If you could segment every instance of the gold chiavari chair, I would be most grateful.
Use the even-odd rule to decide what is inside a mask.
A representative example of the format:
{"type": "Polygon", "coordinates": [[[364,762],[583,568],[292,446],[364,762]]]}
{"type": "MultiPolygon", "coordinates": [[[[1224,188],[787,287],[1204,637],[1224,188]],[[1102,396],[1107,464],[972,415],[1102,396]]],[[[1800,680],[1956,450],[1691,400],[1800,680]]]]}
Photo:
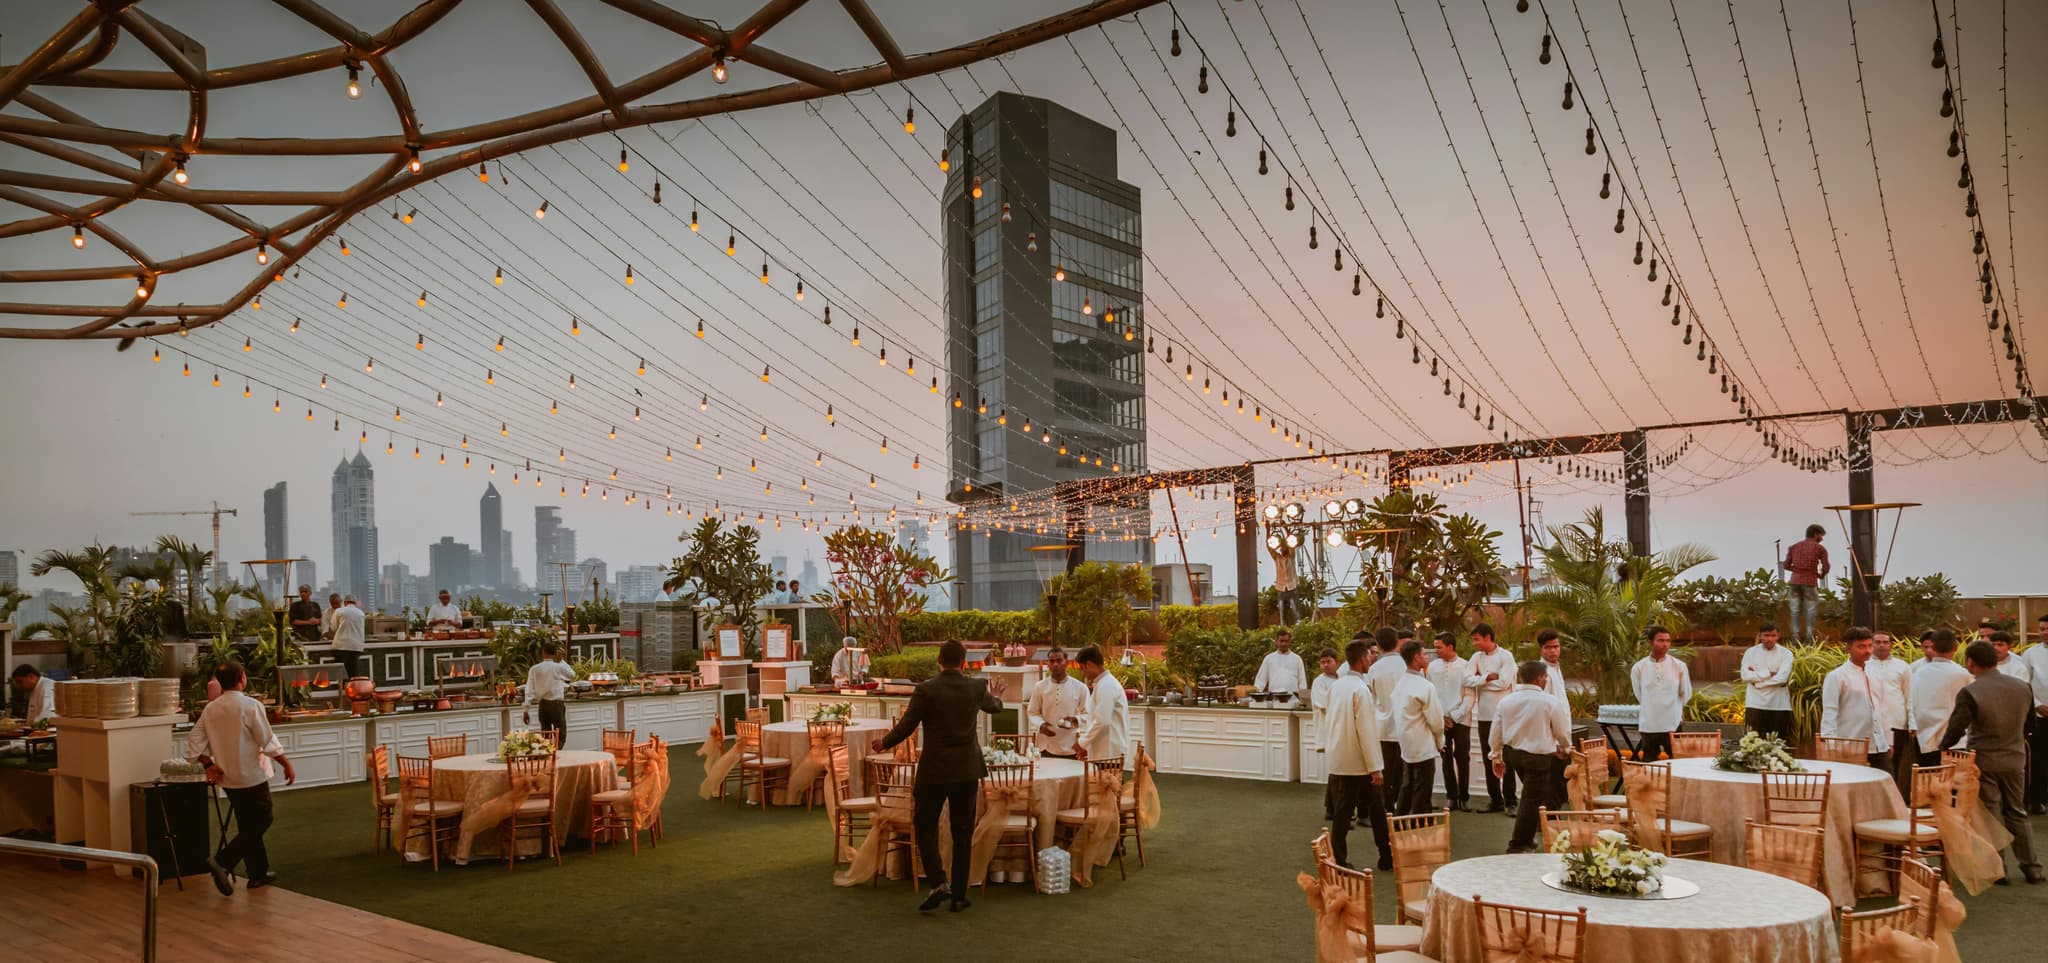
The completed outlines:
{"type": "Polygon", "coordinates": [[[1711,758],[1719,755],[1724,744],[1720,731],[1694,732],[1681,732],[1672,733],[1673,754],[1677,758],[1711,758]]]}
{"type": "Polygon", "coordinates": [[[1583,848],[1593,845],[1602,831],[1611,830],[1627,835],[1628,827],[1622,819],[1623,811],[1612,809],[1580,810],[1550,810],[1539,806],[1539,814],[1542,845],[1548,848],[1560,834],[1568,836],[1572,847],[1583,848]]]}
{"type": "MultiPolygon", "coordinates": [[[[1450,809],[1388,818],[1389,836],[1397,902],[1397,922],[1420,924],[1426,919],[1430,900],[1430,880],[1436,870],[1450,861],[1450,809]]],[[[1327,846],[1327,831],[1322,838],[1327,846]]]]}
{"type": "MultiPolygon", "coordinates": [[[[1141,869],[1147,865],[1144,849],[1143,830],[1137,807],[1135,780],[1126,784],[1119,801],[1119,847],[1127,840],[1134,842],[1140,861],[1141,869]]],[[[1138,766],[1150,765],[1151,761],[1142,739],[1133,742],[1138,766]]]]}
{"type": "MultiPolygon", "coordinates": [[[[590,851],[594,854],[600,834],[608,844],[616,841],[615,833],[624,832],[630,841],[633,854],[638,855],[638,814],[639,798],[632,787],[652,776],[650,759],[664,750],[658,737],[651,736],[647,743],[629,749],[627,757],[628,779],[623,779],[611,790],[593,794],[587,835],[590,851]]],[[[658,845],[658,814],[648,828],[651,847],[658,845]]]]}
{"type": "Polygon", "coordinates": [[[1801,826],[1781,825],[1745,820],[1745,862],[1749,868],[1791,880],[1825,893],[1824,878],[1825,831],[1817,826],[1801,826]]]}
{"type": "Polygon", "coordinates": [[[467,751],[468,736],[466,733],[442,737],[428,737],[428,757],[435,760],[465,755],[467,751]]]}
{"type": "Polygon", "coordinates": [[[1926,938],[1919,931],[1923,913],[1918,900],[1910,898],[1893,907],[1860,912],[1846,906],[1838,908],[1838,927],[1841,960],[1850,961],[1865,958],[1896,931],[1906,937],[1917,940],[1926,938]]]}
{"type": "MultiPolygon", "coordinates": [[[[850,750],[843,742],[828,748],[828,767],[836,795],[834,839],[834,864],[838,865],[841,852],[850,852],[857,844],[857,835],[869,827],[878,802],[874,795],[854,796],[850,750]]],[[[874,785],[871,776],[867,776],[866,786],[871,792],[874,785]]]]}
{"type": "Polygon", "coordinates": [[[516,867],[518,842],[523,832],[536,832],[541,842],[543,855],[552,855],[559,867],[561,858],[555,827],[555,803],[557,787],[557,754],[545,754],[510,758],[506,760],[507,777],[514,784],[529,783],[535,787],[501,825],[501,845],[508,869],[516,867]]]}
{"type": "Polygon", "coordinates": [[[1860,765],[1869,765],[1869,739],[1816,736],[1816,755],[1819,760],[1827,762],[1860,765]]]}
{"type": "MultiPolygon", "coordinates": [[[[1026,867],[1027,878],[1036,886],[1036,836],[1037,818],[1031,802],[1035,778],[1035,762],[1026,762],[1021,764],[989,765],[981,785],[981,806],[1002,805],[1008,807],[993,858],[1000,861],[1007,854],[1022,861],[1026,867]]],[[[985,892],[987,880],[985,875],[981,886],[985,892]]]]}
{"type": "Polygon", "coordinates": [[[614,757],[617,769],[630,774],[632,757],[637,731],[633,729],[612,729],[608,728],[601,731],[601,749],[614,757]]]}
{"type": "MultiPolygon", "coordinates": [[[[1121,811],[1122,793],[1121,788],[1113,795],[1107,795],[1097,788],[1099,773],[1114,772],[1120,776],[1124,768],[1124,758],[1119,756],[1100,759],[1088,759],[1085,764],[1087,775],[1084,794],[1083,806],[1057,811],[1055,818],[1055,833],[1060,847],[1070,849],[1074,838],[1096,808],[1102,806],[1117,806],[1121,811]]],[[[1115,853],[1121,878],[1128,879],[1123,847],[1120,838],[1115,853]]]]}
{"type": "MultiPolygon", "coordinates": [[[[876,794],[878,811],[885,808],[906,813],[914,811],[914,792],[917,764],[870,758],[866,762],[868,769],[868,788],[876,794]]],[[[887,832],[888,836],[882,843],[881,864],[872,880],[877,886],[885,875],[892,855],[899,850],[906,854],[909,878],[913,889],[917,889],[921,874],[914,831],[908,823],[877,821],[871,831],[887,832]]]]}
{"type": "Polygon", "coordinates": [[[1405,951],[1412,954],[1418,950],[1422,939],[1422,926],[1406,924],[1380,924],[1372,920],[1373,906],[1373,877],[1370,871],[1350,869],[1327,860],[1319,863],[1319,878],[1325,887],[1341,887],[1354,905],[1363,908],[1363,928],[1351,928],[1354,938],[1354,948],[1363,951],[1359,958],[1367,960],[1386,960],[1390,953],[1405,951]]]}
{"type": "Polygon", "coordinates": [[[1916,902],[1921,916],[1915,922],[1914,931],[1917,935],[1931,937],[1935,935],[1942,901],[1953,898],[1953,889],[1940,871],[1925,861],[1914,857],[1905,857],[1899,863],[1899,895],[1902,903],[1916,902]]]}
{"type": "Polygon", "coordinates": [[[1581,739],[1578,750],[1585,754],[1582,771],[1588,790],[1586,806],[1597,809],[1625,809],[1628,803],[1625,794],[1608,791],[1614,788],[1611,766],[1613,757],[1606,737],[1581,739]]]}
{"type": "Polygon", "coordinates": [[[1670,772],[1668,764],[1626,761],[1624,780],[1636,844],[1659,851],[1673,858],[1704,857],[1710,854],[1712,829],[1708,824],[1675,819],[1670,816],[1670,772]]]}
{"type": "Polygon", "coordinates": [[[744,721],[760,725],[768,725],[772,720],[770,716],[770,709],[766,706],[747,708],[744,715],[744,721]]]}
{"type": "Polygon", "coordinates": [[[1583,963],[1585,950],[1586,908],[1581,906],[1574,912],[1535,909],[1487,902],[1475,892],[1473,899],[1476,925],[1484,959],[1514,960],[1518,963],[1583,963]]]}
{"type": "MultiPolygon", "coordinates": [[[[1946,791],[1953,767],[1943,766],[1914,767],[1911,782],[1911,798],[1907,800],[1907,815],[1905,819],[1864,820],[1853,825],[1853,835],[1860,853],[1865,842],[1881,844],[1883,854],[1880,858],[1888,874],[1897,872],[1897,858],[1917,856],[1923,858],[1940,855],[1941,843],[1939,831],[1932,818],[1932,809],[1939,794],[1946,791]]],[[[1859,856],[1859,863],[1870,864],[1872,858],[1859,856]]]]}
{"type": "Polygon", "coordinates": [[[372,794],[376,817],[376,823],[373,829],[373,850],[380,853],[390,845],[394,819],[400,800],[400,794],[391,790],[390,763],[390,751],[387,745],[379,744],[373,748],[367,761],[367,780],[372,794]]]}
{"type": "Polygon", "coordinates": [[[406,816],[406,830],[400,842],[401,851],[408,849],[413,838],[424,839],[427,843],[433,868],[438,872],[438,856],[443,844],[454,842],[458,835],[463,808],[461,801],[436,799],[433,795],[433,758],[399,756],[401,806],[406,816]]]}
{"type": "Polygon", "coordinates": [[[771,792],[774,788],[786,786],[792,762],[789,758],[766,756],[762,739],[761,724],[749,721],[736,723],[736,737],[742,751],[738,767],[740,772],[740,791],[737,795],[744,805],[747,798],[747,788],[751,785],[758,791],[753,800],[765,811],[772,803],[771,792]]]}
{"type": "Polygon", "coordinates": [[[807,813],[812,809],[818,796],[824,789],[824,780],[830,778],[829,751],[831,747],[845,745],[846,722],[836,721],[809,721],[807,725],[808,748],[806,752],[825,756],[828,764],[807,786],[791,787],[792,792],[800,791],[804,793],[807,813]]]}
{"type": "Polygon", "coordinates": [[[1832,776],[1832,772],[1760,772],[1765,822],[1773,825],[1816,827],[1824,827],[1832,776]]]}

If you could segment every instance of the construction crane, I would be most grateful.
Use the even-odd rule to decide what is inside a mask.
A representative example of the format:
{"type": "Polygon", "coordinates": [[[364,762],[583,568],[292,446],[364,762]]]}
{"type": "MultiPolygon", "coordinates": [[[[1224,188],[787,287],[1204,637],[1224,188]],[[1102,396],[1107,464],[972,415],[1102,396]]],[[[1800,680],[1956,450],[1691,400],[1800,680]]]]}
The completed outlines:
{"type": "Polygon", "coordinates": [[[132,516],[176,516],[211,515],[213,542],[213,587],[218,590],[224,586],[224,568],[221,552],[221,518],[222,514],[238,516],[238,511],[233,508],[221,508],[215,500],[211,509],[203,510],[177,511],[132,512],[132,516]]]}

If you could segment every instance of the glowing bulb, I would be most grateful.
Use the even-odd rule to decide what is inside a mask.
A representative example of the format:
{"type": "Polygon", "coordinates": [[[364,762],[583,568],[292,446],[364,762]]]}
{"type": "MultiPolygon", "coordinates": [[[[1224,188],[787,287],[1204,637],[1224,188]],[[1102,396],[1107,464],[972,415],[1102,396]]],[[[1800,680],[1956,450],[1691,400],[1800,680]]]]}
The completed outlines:
{"type": "MultiPolygon", "coordinates": [[[[644,358],[641,358],[636,369],[636,373],[640,376],[644,377],[646,373],[646,368],[644,358]]],[[[636,421],[638,409],[636,407],[636,421]]]]}
{"type": "Polygon", "coordinates": [[[349,256],[352,252],[350,248],[346,243],[345,238],[337,238],[340,252],[344,256],[349,256]]]}
{"type": "Polygon", "coordinates": [[[189,181],[189,176],[186,167],[186,163],[184,157],[179,157],[175,162],[173,180],[180,185],[186,185],[189,181]]]}
{"type": "Polygon", "coordinates": [[[736,235],[730,233],[726,249],[726,253],[730,256],[736,256],[736,235]]]}
{"type": "Polygon", "coordinates": [[[801,302],[804,298],[804,287],[801,278],[799,278],[796,285],[794,300],[801,302]]]}
{"type": "Polygon", "coordinates": [[[478,172],[478,181],[488,183],[490,179],[487,162],[480,162],[478,172]]]}
{"type": "Polygon", "coordinates": [[[365,373],[370,373],[374,371],[374,358],[366,358],[366,363],[364,367],[365,373]]]}
{"type": "Polygon", "coordinates": [[[543,200],[539,206],[535,210],[534,215],[536,219],[544,219],[546,215],[549,205],[549,201],[543,200]]]}
{"type": "Polygon", "coordinates": [[[1054,280],[1057,282],[1064,282],[1066,278],[1066,275],[1062,266],[1056,266],[1054,274],[1054,280]]]}
{"type": "Polygon", "coordinates": [[[629,171],[628,154],[626,148],[621,147],[619,159],[617,167],[621,173],[629,171]]]}
{"type": "Polygon", "coordinates": [[[359,81],[359,67],[351,63],[347,68],[348,79],[346,87],[346,92],[349,99],[359,99],[361,95],[361,89],[359,81]]]}
{"type": "Polygon", "coordinates": [[[949,149],[942,148],[942,152],[938,161],[938,166],[941,171],[946,173],[950,168],[949,149]]]}
{"type": "Polygon", "coordinates": [[[218,374],[216,371],[212,377],[212,386],[216,388],[220,387],[220,379],[218,374]]]}
{"type": "Polygon", "coordinates": [[[914,107],[906,107],[906,118],[904,124],[904,130],[906,134],[914,134],[915,130],[914,113],[914,107]]]}
{"type": "Polygon", "coordinates": [[[424,307],[427,300],[427,292],[423,290],[420,294],[416,301],[417,306],[424,307]]]}
{"type": "Polygon", "coordinates": [[[418,148],[414,147],[408,147],[408,161],[407,166],[409,171],[416,174],[421,172],[423,165],[418,148]]]}
{"type": "Polygon", "coordinates": [[[705,331],[704,322],[700,319],[697,324],[696,332],[695,333],[697,338],[701,339],[705,338],[705,331]]]}
{"type": "Polygon", "coordinates": [[[764,259],[760,280],[764,285],[770,283],[770,277],[767,263],[764,259]]]}
{"type": "Polygon", "coordinates": [[[493,283],[498,286],[502,286],[504,282],[504,276],[502,271],[502,267],[498,267],[494,276],[493,283]]]}
{"type": "MultiPolygon", "coordinates": [[[[700,411],[708,410],[708,394],[703,394],[700,398],[700,411]]],[[[701,449],[701,440],[699,446],[701,449]]]]}
{"type": "Polygon", "coordinates": [[[250,353],[253,349],[252,339],[245,336],[245,343],[243,349],[244,353],[250,353]]]}
{"type": "Polygon", "coordinates": [[[82,249],[86,243],[83,231],[82,225],[74,225],[74,234],[70,244],[76,249],[82,249]]]}
{"type": "Polygon", "coordinates": [[[983,191],[980,177],[976,176],[973,180],[972,184],[971,193],[972,198],[980,199],[983,195],[983,191]]]}
{"type": "Polygon", "coordinates": [[[267,244],[260,242],[257,249],[256,260],[258,264],[267,264],[270,258],[267,249],[267,244]]]}
{"type": "Polygon", "coordinates": [[[494,347],[494,351],[501,353],[505,350],[505,340],[504,336],[500,336],[494,347]]]}
{"type": "Polygon", "coordinates": [[[689,228],[694,233],[700,232],[700,225],[697,212],[694,208],[691,214],[689,228]]]}
{"type": "Polygon", "coordinates": [[[723,84],[727,82],[729,74],[723,56],[715,56],[712,69],[713,76],[716,83],[723,84]]]}
{"type": "Polygon", "coordinates": [[[571,336],[579,336],[581,331],[580,326],[580,319],[573,316],[570,330],[571,336]]]}
{"type": "Polygon", "coordinates": [[[417,214],[416,208],[407,211],[401,219],[405,224],[409,224],[413,222],[417,214]]]}
{"type": "Polygon", "coordinates": [[[765,365],[760,379],[765,383],[770,382],[770,369],[765,365]]]}
{"type": "Polygon", "coordinates": [[[151,291],[146,277],[138,275],[135,293],[138,299],[147,299],[150,295],[151,291]]]}
{"type": "Polygon", "coordinates": [[[625,268],[624,283],[629,286],[635,284],[635,279],[631,265],[629,264],[625,268]]]}

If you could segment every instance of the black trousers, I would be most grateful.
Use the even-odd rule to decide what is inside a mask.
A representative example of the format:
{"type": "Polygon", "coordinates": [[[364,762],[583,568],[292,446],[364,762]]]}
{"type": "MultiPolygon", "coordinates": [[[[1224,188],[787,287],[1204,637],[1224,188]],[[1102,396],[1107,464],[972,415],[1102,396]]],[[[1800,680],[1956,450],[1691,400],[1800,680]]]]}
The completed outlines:
{"type": "Polygon", "coordinates": [[[561,732],[566,737],[566,702],[561,700],[542,700],[538,702],[541,731],[545,732],[551,730],[561,732]]]}
{"type": "Polygon", "coordinates": [[[1325,791],[1323,804],[1325,821],[1334,817],[1335,796],[1335,780],[1326,773],[1325,778],[1325,791]]]}
{"type": "Polygon", "coordinates": [[[1340,864],[1350,865],[1348,837],[1352,825],[1362,811],[1370,826],[1376,847],[1382,859],[1391,857],[1381,786],[1372,782],[1370,774],[1334,775],[1329,777],[1335,787],[1336,805],[1330,831],[1333,858],[1340,864]]]}
{"type": "Polygon", "coordinates": [[[1637,761],[1646,762],[1655,761],[1660,758],[1675,758],[1672,747],[1671,732],[1652,733],[1648,732],[1639,732],[1639,739],[1637,745],[1637,761]]]}
{"type": "Polygon", "coordinates": [[[1903,799],[1911,800],[1911,781],[1913,769],[1919,763],[1916,739],[1910,731],[1902,729],[1891,729],[1890,769],[1903,799]]]}
{"type": "Polygon", "coordinates": [[[1527,791],[1517,812],[1508,848],[1511,853],[1531,850],[1536,846],[1540,820],[1539,808],[1559,809],[1563,807],[1563,799],[1556,793],[1562,786],[1562,763],[1555,756],[1525,752],[1511,747],[1503,747],[1503,756],[1509,772],[1518,772],[1527,791]]]}
{"type": "Polygon", "coordinates": [[[2037,714],[2028,716],[2027,729],[2029,750],[2026,771],[2025,797],[2027,806],[2048,805],[2048,721],[2037,714]]]}
{"type": "Polygon", "coordinates": [[[363,675],[362,667],[363,653],[358,651],[333,650],[332,654],[343,666],[345,677],[352,678],[363,675]]]}
{"type": "Polygon", "coordinates": [[[1745,727],[1762,735],[1777,735],[1789,745],[1793,742],[1793,710],[1763,709],[1755,709],[1745,708],[1744,713],[1744,723],[1745,727]]]}
{"type": "Polygon", "coordinates": [[[1404,773],[1405,765],[1401,757],[1400,745],[1398,741],[1381,740],[1380,746],[1383,763],[1381,793],[1389,807],[1394,807],[1402,796],[1402,788],[1406,777],[1404,773]]]}
{"type": "Polygon", "coordinates": [[[913,790],[913,820],[915,837],[925,875],[931,879],[934,887],[944,887],[952,880],[954,895],[964,895],[971,876],[971,852],[978,781],[916,784],[913,790]],[[949,826],[952,848],[951,875],[942,861],[937,826],[942,807],[950,812],[949,826]]]}
{"type": "Polygon", "coordinates": [[[1403,762],[1403,785],[1394,807],[1394,815],[1409,815],[1427,812],[1433,808],[1432,804],[1436,759],[1427,759],[1417,762],[1403,762]]]}
{"type": "Polygon", "coordinates": [[[268,874],[269,866],[264,837],[273,820],[272,796],[269,783],[261,783],[247,788],[224,788],[237,824],[237,835],[223,845],[217,858],[222,867],[231,872],[238,863],[246,864],[245,876],[250,879],[258,879],[268,874]]]}
{"type": "MultiPolygon", "coordinates": [[[[1503,790],[1501,777],[1496,775],[1491,764],[1483,767],[1488,798],[1491,805],[1498,808],[1503,802],[1503,790]]],[[[1480,744],[1485,747],[1491,747],[1490,733],[1495,722],[1488,720],[1480,720],[1477,724],[1480,744]]],[[[1507,790],[1510,794],[1509,801],[1512,801],[1513,783],[1509,781],[1507,790]]],[[[1511,779],[1513,772],[1510,767],[1508,774],[1511,779]]]]}
{"type": "Polygon", "coordinates": [[[1443,752],[1444,779],[1447,799],[1456,805],[1468,801],[1470,786],[1471,726],[1447,722],[1443,752]]]}

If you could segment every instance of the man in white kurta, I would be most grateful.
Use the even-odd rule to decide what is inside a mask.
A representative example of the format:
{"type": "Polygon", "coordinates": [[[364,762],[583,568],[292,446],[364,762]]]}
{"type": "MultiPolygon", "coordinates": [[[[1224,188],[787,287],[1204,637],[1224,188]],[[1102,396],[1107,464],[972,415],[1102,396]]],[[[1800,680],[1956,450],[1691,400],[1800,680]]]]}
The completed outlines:
{"type": "Polygon", "coordinates": [[[1934,632],[1928,643],[1930,653],[1913,667],[1909,686],[1910,714],[1917,737],[1915,744],[1895,747],[1896,752],[1916,756],[1915,764],[1937,764],[1939,757],[1939,746],[1954,708],[1957,693],[1973,680],[1968,670],[1956,662],[1957,642],[1951,630],[1942,629],[1934,632]]]}
{"type": "Polygon", "coordinates": [[[1091,691],[1087,719],[1077,738],[1077,756],[1083,760],[1096,759],[1126,758],[1130,748],[1128,706],[1124,687],[1105,666],[1101,652],[1095,646],[1088,646],[1076,654],[1076,661],[1091,691]]]}
{"type": "Polygon", "coordinates": [[[1881,724],[1881,712],[1878,680],[1872,679],[1867,669],[1873,648],[1870,630],[1853,627],[1844,632],[1843,641],[1849,659],[1825,676],[1822,685],[1822,718],[1818,735],[1825,737],[1868,740],[1868,765],[1888,772],[1890,763],[1890,730],[1881,724]]]}
{"type": "Polygon", "coordinates": [[[186,756],[207,767],[209,780],[221,787],[233,811],[238,833],[205,862],[216,888],[224,895],[232,894],[232,872],[238,863],[244,865],[250,889],[271,885],[277,878],[271,873],[264,838],[273,816],[270,781],[275,767],[282,770],[287,786],[295,782],[295,771],[268,722],[265,707],[246,694],[247,675],[240,663],[229,661],[213,674],[224,693],[208,703],[186,738],[186,756]]]}
{"type": "Polygon", "coordinates": [[[1780,643],[1780,632],[1773,623],[1764,623],[1759,630],[1756,643],[1744,652],[1739,671],[1740,678],[1745,684],[1744,724],[1749,729],[1765,735],[1776,734],[1790,746],[1793,739],[1793,712],[1789,688],[1794,660],[1791,651],[1780,643]]]}
{"type": "Polygon", "coordinates": [[[1425,670],[1436,690],[1439,702],[1445,713],[1445,735],[1442,754],[1443,779],[1449,808],[1465,812],[1469,807],[1469,778],[1474,690],[1462,685],[1469,672],[1469,664],[1457,651],[1454,637],[1448,632],[1436,635],[1436,657],[1425,670]]]}
{"type": "Polygon", "coordinates": [[[1411,639],[1402,643],[1398,652],[1408,670],[1399,676],[1391,694],[1392,716],[1404,770],[1401,796],[1393,804],[1394,815],[1409,815],[1431,811],[1436,762],[1440,754],[1444,731],[1444,715],[1433,685],[1424,672],[1430,657],[1419,642],[1411,639]]]}
{"type": "MultiPolygon", "coordinates": [[[[1321,735],[1328,706],[1329,692],[1337,679],[1340,660],[1335,649],[1325,648],[1319,655],[1318,663],[1320,671],[1310,685],[1313,732],[1317,740],[1316,752],[1319,756],[1326,755],[1326,747],[1321,744],[1321,735]]],[[[1326,788],[1324,799],[1324,817],[1326,821],[1334,817],[1334,783],[1329,781],[1326,766],[1323,775],[1326,788]]]]}
{"type": "Polygon", "coordinates": [[[1566,693],[1564,673],[1561,663],[1562,642],[1559,633],[1550,628],[1539,631],[1536,638],[1540,660],[1545,663],[1546,672],[1544,686],[1546,693],[1569,704],[1566,693]]]}
{"type": "Polygon", "coordinates": [[[1678,727],[1683,717],[1683,707],[1692,694],[1688,666],[1670,653],[1671,635],[1668,629],[1654,625],[1646,630],[1651,653],[1635,663],[1630,672],[1631,684],[1639,706],[1638,729],[1638,759],[1645,762],[1672,755],[1671,735],[1678,727]]]}
{"type": "MultiPolygon", "coordinates": [[[[1469,660],[1470,671],[1462,683],[1472,696],[1480,743],[1484,745],[1488,743],[1500,701],[1515,685],[1517,667],[1513,655],[1497,645],[1491,625],[1480,623],[1471,630],[1473,653],[1469,660]]],[[[1484,767],[1489,803],[1484,812],[1501,812],[1504,804],[1511,808],[1517,803],[1513,779],[1505,780],[1505,797],[1502,777],[1490,767],[1484,767]]]]}
{"type": "Polygon", "coordinates": [[[1067,662],[1064,650],[1056,646],[1049,650],[1047,658],[1048,674],[1034,685],[1027,704],[1027,723],[1042,754],[1062,758],[1073,758],[1078,734],[1088,719],[1090,691],[1086,684],[1066,671],[1067,662]]]}
{"type": "Polygon", "coordinates": [[[1878,725],[1888,730],[1887,744],[1893,748],[1892,771],[1903,798],[1910,798],[1912,770],[1917,754],[1904,751],[1913,741],[1910,727],[1909,700],[1911,664],[1893,655],[1893,641],[1888,632],[1873,631],[1873,653],[1865,668],[1878,692],[1878,725]]]}
{"type": "Polygon", "coordinates": [[[1364,676],[1377,712],[1376,725],[1381,737],[1381,755],[1383,762],[1381,794],[1390,807],[1400,800],[1406,770],[1398,741],[1398,728],[1393,718],[1392,692],[1407,668],[1397,653],[1403,633],[1389,627],[1381,627],[1372,638],[1378,652],[1364,676]]]}
{"type": "Polygon", "coordinates": [[[1255,677],[1254,690],[1260,692],[1284,693],[1291,702],[1301,690],[1308,688],[1309,681],[1305,666],[1299,654],[1291,650],[1291,634],[1283,629],[1275,638],[1276,649],[1265,656],[1255,677]]]}
{"type": "Polygon", "coordinates": [[[12,684],[19,690],[27,693],[27,705],[25,718],[31,723],[55,717],[54,682],[33,666],[23,663],[14,669],[11,678],[12,684]]]}
{"type": "MultiPolygon", "coordinates": [[[[1332,684],[1322,737],[1331,781],[1335,784],[1335,808],[1330,833],[1333,858],[1340,864],[1349,866],[1348,833],[1361,810],[1370,811],[1383,808],[1379,803],[1382,762],[1376,710],[1363,676],[1374,648],[1371,643],[1355,639],[1346,647],[1347,662],[1357,674],[1341,677],[1332,684]]],[[[1369,821],[1382,868],[1391,868],[1391,853],[1384,819],[1369,821]]]]}

